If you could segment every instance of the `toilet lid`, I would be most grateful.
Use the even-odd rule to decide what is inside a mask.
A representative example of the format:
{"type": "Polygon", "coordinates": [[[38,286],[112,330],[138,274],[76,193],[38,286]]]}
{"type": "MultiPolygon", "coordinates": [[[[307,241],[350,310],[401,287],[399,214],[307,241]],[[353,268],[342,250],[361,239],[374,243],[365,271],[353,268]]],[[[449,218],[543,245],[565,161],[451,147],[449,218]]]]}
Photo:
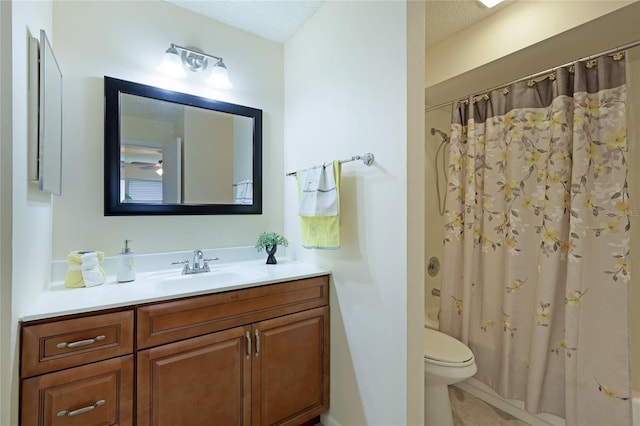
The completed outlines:
{"type": "Polygon", "coordinates": [[[425,328],[424,341],[424,357],[437,361],[455,364],[458,363],[465,363],[473,359],[473,353],[467,346],[458,340],[446,334],[433,329],[425,328]]]}

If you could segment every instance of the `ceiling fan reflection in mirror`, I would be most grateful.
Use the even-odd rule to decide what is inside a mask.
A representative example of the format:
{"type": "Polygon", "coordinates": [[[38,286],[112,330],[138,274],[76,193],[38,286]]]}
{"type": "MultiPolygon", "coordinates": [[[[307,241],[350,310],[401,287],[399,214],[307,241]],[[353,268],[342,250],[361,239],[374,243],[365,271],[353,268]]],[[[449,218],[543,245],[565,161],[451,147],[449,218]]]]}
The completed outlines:
{"type": "Polygon", "coordinates": [[[160,160],[156,163],[150,163],[134,162],[131,164],[140,164],[139,169],[142,170],[153,170],[157,174],[162,177],[163,171],[162,164],[163,160],[160,160]]]}
{"type": "Polygon", "coordinates": [[[128,144],[123,146],[121,153],[121,163],[137,166],[139,170],[153,170],[161,177],[163,172],[162,165],[163,161],[162,156],[162,149],[151,147],[128,144]]]}

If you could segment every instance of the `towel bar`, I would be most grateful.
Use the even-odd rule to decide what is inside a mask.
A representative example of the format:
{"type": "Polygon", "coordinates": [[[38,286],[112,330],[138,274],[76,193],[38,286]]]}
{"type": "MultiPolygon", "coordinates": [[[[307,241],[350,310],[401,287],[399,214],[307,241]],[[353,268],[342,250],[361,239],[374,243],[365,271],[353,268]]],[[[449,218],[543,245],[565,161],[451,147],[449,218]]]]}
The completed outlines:
{"type": "MultiPolygon", "coordinates": [[[[362,155],[357,155],[353,156],[349,159],[339,160],[340,164],[358,160],[362,160],[365,165],[369,166],[373,164],[375,156],[371,153],[366,153],[362,155]]],[[[296,176],[297,172],[295,170],[294,172],[290,172],[285,175],[287,176],[296,176]]]]}

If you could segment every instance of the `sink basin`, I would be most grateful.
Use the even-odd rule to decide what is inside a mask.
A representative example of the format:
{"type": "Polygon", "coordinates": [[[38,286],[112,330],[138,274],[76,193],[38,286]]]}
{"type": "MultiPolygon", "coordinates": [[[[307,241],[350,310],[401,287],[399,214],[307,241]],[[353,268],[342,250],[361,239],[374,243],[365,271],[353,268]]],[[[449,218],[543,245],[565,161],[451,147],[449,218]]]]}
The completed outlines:
{"type": "Polygon", "coordinates": [[[209,272],[193,274],[182,275],[180,271],[169,271],[161,275],[157,285],[163,286],[180,287],[187,287],[190,289],[195,289],[214,288],[255,281],[266,278],[263,274],[248,269],[237,267],[216,267],[209,272]]]}

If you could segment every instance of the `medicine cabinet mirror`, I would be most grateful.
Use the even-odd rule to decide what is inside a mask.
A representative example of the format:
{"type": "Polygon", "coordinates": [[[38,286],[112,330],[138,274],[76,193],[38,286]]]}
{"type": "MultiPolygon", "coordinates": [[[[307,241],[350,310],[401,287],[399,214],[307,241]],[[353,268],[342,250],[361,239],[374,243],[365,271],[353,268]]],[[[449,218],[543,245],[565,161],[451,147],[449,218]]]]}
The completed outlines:
{"type": "Polygon", "coordinates": [[[105,76],[105,215],[175,215],[198,214],[260,214],[262,210],[262,110],[117,79],[105,76]]]}
{"type": "Polygon", "coordinates": [[[30,36],[29,45],[29,138],[29,148],[28,173],[29,179],[38,181],[39,189],[61,196],[62,163],[62,74],[51,45],[45,31],[41,29],[39,39],[30,36]]]}

